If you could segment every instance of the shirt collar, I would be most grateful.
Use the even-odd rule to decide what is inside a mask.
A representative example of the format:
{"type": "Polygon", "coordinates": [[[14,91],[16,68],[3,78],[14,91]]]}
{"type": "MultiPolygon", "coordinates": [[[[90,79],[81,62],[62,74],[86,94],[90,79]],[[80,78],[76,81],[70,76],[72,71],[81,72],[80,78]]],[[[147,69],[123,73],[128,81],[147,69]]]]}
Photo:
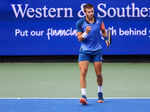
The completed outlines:
{"type": "MultiPolygon", "coordinates": [[[[92,24],[97,23],[96,22],[96,17],[94,15],[94,23],[93,22],[92,24]]],[[[90,23],[86,20],[86,17],[84,17],[84,19],[88,24],[91,24],[91,23],[90,23]]]]}

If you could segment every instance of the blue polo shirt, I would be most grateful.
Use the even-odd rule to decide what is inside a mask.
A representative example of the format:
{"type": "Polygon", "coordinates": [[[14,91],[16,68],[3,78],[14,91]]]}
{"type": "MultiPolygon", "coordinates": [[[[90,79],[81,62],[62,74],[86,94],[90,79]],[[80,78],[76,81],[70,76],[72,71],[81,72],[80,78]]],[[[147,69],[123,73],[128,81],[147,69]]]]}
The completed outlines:
{"type": "Polygon", "coordinates": [[[102,48],[102,40],[103,42],[100,31],[100,26],[102,22],[102,20],[98,18],[95,18],[95,22],[91,24],[87,22],[85,18],[81,18],[83,19],[78,20],[76,24],[77,32],[85,32],[87,26],[90,26],[91,28],[91,30],[88,34],[87,38],[82,41],[81,44],[81,49],[84,51],[94,51],[101,50],[102,48]]]}

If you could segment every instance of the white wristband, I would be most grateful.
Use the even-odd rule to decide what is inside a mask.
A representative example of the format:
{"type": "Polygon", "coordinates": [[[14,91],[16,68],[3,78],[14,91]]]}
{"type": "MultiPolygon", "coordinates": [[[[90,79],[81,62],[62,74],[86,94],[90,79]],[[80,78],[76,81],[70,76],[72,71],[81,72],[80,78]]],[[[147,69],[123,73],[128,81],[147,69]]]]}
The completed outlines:
{"type": "Polygon", "coordinates": [[[85,31],[82,35],[83,38],[86,39],[88,35],[85,31]]]}

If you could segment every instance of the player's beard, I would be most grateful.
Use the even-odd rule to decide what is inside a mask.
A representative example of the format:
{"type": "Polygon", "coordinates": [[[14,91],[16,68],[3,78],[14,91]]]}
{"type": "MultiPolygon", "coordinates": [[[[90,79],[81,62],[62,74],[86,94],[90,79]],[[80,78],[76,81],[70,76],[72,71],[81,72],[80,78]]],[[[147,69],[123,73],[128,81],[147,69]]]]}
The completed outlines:
{"type": "Polygon", "coordinates": [[[87,15],[88,20],[92,20],[94,17],[94,15],[87,15]]]}

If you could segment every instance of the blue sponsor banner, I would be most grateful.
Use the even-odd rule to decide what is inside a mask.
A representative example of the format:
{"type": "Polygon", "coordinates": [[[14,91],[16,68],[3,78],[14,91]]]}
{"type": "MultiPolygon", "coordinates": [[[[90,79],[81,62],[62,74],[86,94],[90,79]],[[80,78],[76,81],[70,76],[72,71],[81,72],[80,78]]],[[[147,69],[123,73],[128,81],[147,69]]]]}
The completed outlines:
{"type": "Polygon", "coordinates": [[[82,6],[86,3],[90,3],[94,5],[95,9],[95,16],[99,18],[103,19],[107,29],[110,28],[112,35],[112,44],[109,49],[105,47],[107,46],[103,43],[104,50],[104,55],[149,55],[150,53],[150,0],[143,0],[130,1],[124,0],[119,1],[113,0],[94,1],[88,0],[83,1],[79,0],[37,0],[39,1],[31,0],[19,0],[2,0],[0,3],[0,56],[7,55],[77,55],[80,47],[80,43],[77,39],[76,34],[76,29],[75,25],[76,21],[85,16],[84,15],[82,10],[82,6]]]}

